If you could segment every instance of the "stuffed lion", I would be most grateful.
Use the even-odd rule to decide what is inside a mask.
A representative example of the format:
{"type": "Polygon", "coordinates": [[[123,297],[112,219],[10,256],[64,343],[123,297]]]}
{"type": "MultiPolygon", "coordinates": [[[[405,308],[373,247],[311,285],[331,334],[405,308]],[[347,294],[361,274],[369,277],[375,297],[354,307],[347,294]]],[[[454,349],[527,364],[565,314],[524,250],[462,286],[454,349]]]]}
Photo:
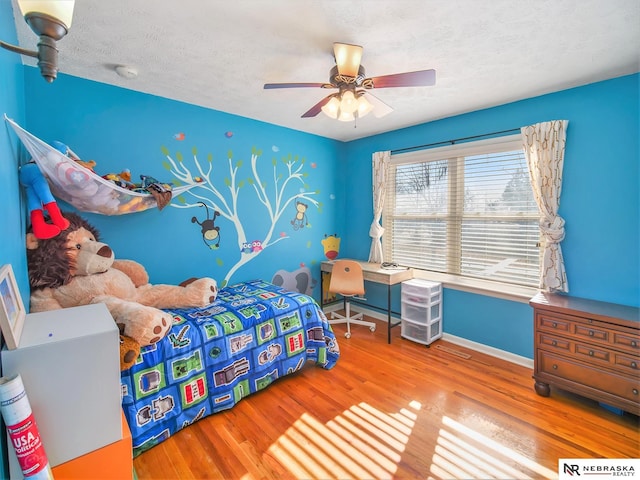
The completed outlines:
{"type": "Polygon", "coordinates": [[[191,279],[180,285],[151,285],[145,268],[133,260],[115,260],[114,253],[107,244],[100,242],[98,230],[77,214],[64,213],[70,225],[64,232],[51,239],[38,239],[31,231],[27,233],[27,259],[31,292],[31,312],[38,312],[104,302],[119,328],[121,335],[134,341],[121,341],[121,370],[134,364],[139,347],[154,344],[166,335],[172,324],[173,317],[161,309],[198,307],[213,303],[217,294],[216,281],[210,278],[191,279]]]}

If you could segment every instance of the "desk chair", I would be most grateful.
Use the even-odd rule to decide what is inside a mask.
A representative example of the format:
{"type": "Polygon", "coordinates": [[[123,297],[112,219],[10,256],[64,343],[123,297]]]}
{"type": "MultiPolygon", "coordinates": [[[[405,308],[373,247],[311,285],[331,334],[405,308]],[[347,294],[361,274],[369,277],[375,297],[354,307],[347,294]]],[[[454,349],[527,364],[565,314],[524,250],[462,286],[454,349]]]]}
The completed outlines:
{"type": "Polygon", "coordinates": [[[341,315],[331,311],[331,317],[330,324],[347,323],[347,331],[344,336],[349,339],[351,335],[350,323],[368,326],[373,333],[376,328],[376,323],[363,320],[363,313],[358,313],[352,316],[350,308],[350,298],[365,294],[364,284],[364,280],[362,268],[358,262],[351,260],[337,260],[333,263],[329,288],[329,292],[339,294],[343,296],[345,315],[341,315]]]}

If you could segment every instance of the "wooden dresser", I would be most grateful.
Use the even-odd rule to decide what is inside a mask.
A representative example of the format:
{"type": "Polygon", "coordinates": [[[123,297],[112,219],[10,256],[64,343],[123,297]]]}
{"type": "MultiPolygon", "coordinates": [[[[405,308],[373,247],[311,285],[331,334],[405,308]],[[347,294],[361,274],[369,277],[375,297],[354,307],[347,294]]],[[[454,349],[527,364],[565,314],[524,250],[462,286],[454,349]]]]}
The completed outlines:
{"type": "Polygon", "coordinates": [[[548,293],[539,293],[529,301],[534,311],[534,367],[535,391],[542,396],[550,396],[550,385],[585,396],[607,405],[640,415],[640,321],[638,308],[548,293]]]}

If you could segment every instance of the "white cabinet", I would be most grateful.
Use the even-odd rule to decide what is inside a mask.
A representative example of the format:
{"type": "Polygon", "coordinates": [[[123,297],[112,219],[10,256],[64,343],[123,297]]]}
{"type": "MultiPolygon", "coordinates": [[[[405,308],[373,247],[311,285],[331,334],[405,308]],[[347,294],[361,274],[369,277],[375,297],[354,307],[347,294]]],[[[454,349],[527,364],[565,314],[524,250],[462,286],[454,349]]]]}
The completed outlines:
{"type": "Polygon", "coordinates": [[[437,339],[442,337],[442,284],[419,279],[413,279],[402,282],[401,322],[401,336],[412,341],[428,345],[437,339]]]}
{"type": "MultiPolygon", "coordinates": [[[[20,373],[50,463],[53,467],[122,439],[119,355],[119,330],[104,304],[96,304],[27,315],[18,349],[12,350],[2,349],[2,373],[6,378],[20,373]]],[[[13,478],[14,468],[20,471],[14,451],[9,447],[9,458],[13,478]]]]}

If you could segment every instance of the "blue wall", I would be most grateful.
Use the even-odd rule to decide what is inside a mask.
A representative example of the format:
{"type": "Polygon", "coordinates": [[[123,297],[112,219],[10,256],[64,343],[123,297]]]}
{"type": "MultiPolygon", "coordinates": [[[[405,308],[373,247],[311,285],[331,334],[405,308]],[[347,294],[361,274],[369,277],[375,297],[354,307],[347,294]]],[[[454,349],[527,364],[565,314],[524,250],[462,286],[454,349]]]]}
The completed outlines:
{"type": "MultiPolygon", "coordinates": [[[[377,151],[399,149],[510,129],[553,119],[569,119],[564,167],[563,187],[559,214],[566,220],[566,237],[562,245],[571,295],[633,306],[640,305],[639,167],[640,163],[639,132],[639,74],[619,78],[572,89],[370,137],[346,144],[348,178],[359,178],[366,185],[371,185],[371,153],[377,151]]],[[[530,358],[533,354],[533,335],[530,309],[528,305],[447,289],[444,296],[444,331],[451,334],[530,358]]],[[[350,190],[348,196],[350,231],[341,251],[345,257],[367,258],[369,249],[368,232],[372,216],[372,198],[367,189],[350,190]]]]}
{"type": "Polygon", "coordinates": [[[36,69],[26,68],[26,114],[29,131],[46,141],[61,140],[83,159],[97,161],[96,171],[102,174],[130,169],[135,181],[140,174],[150,175],[162,181],[176,180],[162,165],[168,161],[161,149],[166,148],[171,158],[177,161],[182,154],[182,166],[199,176],[192,151],[195,147],[197,160],[205,169],[209,167],[208,155],[212,156],[212,184],[225,198],[224,202],[209,191],[197,187],[184,195],[185,204],[193,208],[166,207],[162,212],[155,209],[130,215],[110,216],[83,214],[101,231],[103,239],[113,246],[117,257],[135,259],[147,267],[152,283],[176,283],[193,276],[211,276],[220,284],[257,278],[272,279],[275,272],[282,269],[292,272],[302,267],[310,268],[319,293],[319,262],[325,259],[321,241],[324,236],[340,230],[341,206],[344,201],[337,175],[340,159],[340,143],[331,140],[240,117],[136,92],[63,75],[51,85],[45,84],[36,69]],[[203,241],[200,226],[192,221],[193,216],[200,222],[206,218],[206,212],[192,193],[215,200],[223,213],[237,203],[238,216],[235,220],[222,214],[215,220],[220,232],[220,248],[211,248],[203,241]],[[257,150],[262,151],[257,162],[260,179],[265,183],[271,205],[266,208],[256,194],[257,179],[253,178],[250,155],[257,150]],[[306,196],[299,200],[308,205],[304,227],[296,229],[292,222],[297,212],[293,196],[302,193],[306,196]],[[259,254],[241,255],[240,230],[244,231],[247,241],[259,240],[264,248],[259,254]],[[231,168],[237,170],[235,182],[241,185],[234,200],[226,182],[233,181],[228,152],[232,152],[231,168]],[[302,166],[301,178],[291,178],[286,158],[298,159],[291,167],[291,172],[302,166]],[[278,188],[285,186],[283,195],[276,200],[276,177],[278,188]],[[279,207],[280,218],[270,219],[279,207]]]}
{"type": "MultiPolygon", "coordinates": [[[[0,190],[0,203],[3,207],[0,217],[0,228],[3,233],[0,237],[0,265],[11,264],[17,279],[23,300],[27,306],[29,296],[24,237],[26,219],[24,212],[18,178],[18,170],[21,146],[16,137],[6,128],[0,128],[0,176],[2,183],[0,190]]],[[[24,75],[20,56],[0,48],[0,115],[5,115],[17,121],[23,121],[25,116],[24,97],[24,75]]],[[[8,43],[17,44],[17,40],[12,10],[10,2],[0,2],[0,38],[8,43]]]]}
{"type": "MultiPolygon", "coordinates": [[[[29,289],[24,242],[26,216],[22,207],[21,194],[18,179],[18,159],[19,142],[5,127],[0,132],[0,177],[2,184],[0,191],[0,203],[2,210],[0,217],[0,265],[11,264],[15,274],[23,301],[28,307],[29,289]]],[[[19,55],[0,48],[0,113],[20,121],[24,120],[24,88],[23,69],[19,55]]],[[[0,37],[3,41],[17,45],[17,37],[14,23],[11,2],[0,2],[0,37]]],[[[6,457],[7,447],[4,422],[0,422],[0,478],[8,478],[8,467],[6,457]]]]}

